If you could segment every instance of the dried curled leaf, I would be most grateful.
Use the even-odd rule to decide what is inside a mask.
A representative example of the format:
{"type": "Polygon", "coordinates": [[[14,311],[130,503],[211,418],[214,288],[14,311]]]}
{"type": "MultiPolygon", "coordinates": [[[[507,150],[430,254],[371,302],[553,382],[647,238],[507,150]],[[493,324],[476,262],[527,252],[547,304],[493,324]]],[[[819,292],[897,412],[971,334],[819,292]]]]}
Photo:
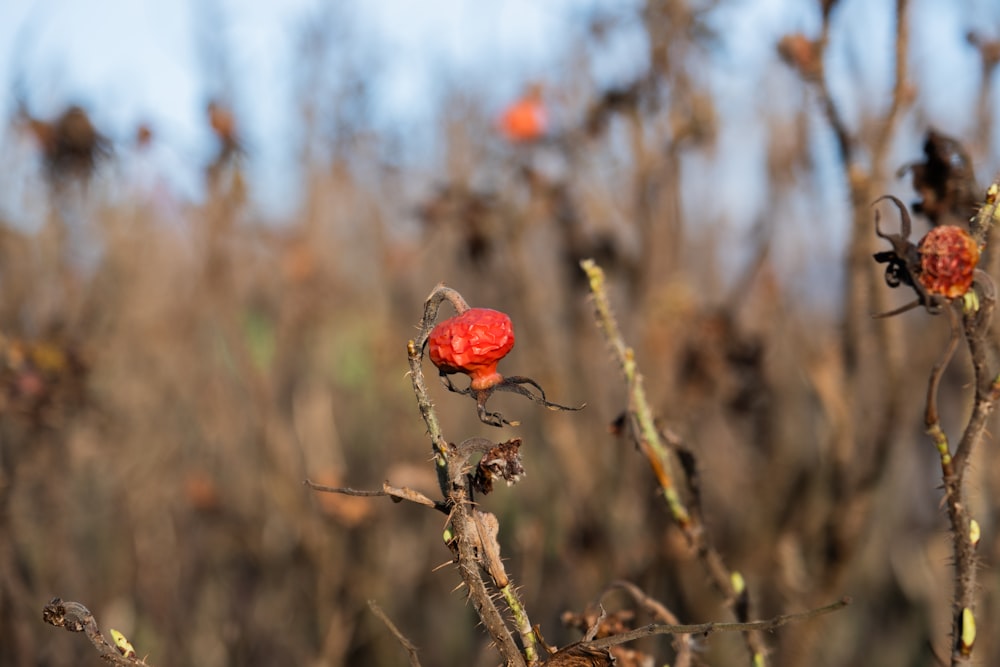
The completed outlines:
{"type": "Polygon", "coordinates": [[[495,584],[499,588],[503,588],[508,585],[509,581],[502,563],[498,539],[499,523],[495,515],[477,510],[475,510],[472,516],[476,526],[478,552],[482,566],[488,571],[495,584]]]}

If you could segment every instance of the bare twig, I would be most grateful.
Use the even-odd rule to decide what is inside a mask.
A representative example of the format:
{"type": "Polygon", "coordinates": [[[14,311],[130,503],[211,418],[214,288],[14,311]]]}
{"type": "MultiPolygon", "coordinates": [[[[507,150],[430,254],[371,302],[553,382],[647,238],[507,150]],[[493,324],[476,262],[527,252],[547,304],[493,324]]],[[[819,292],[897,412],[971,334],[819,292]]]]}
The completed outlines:
{"type": "Polygon", "coordinates": [[[909,40],[909,0],[896,0],[895,73],[890,107],[882,121],[877,137],[873,153],[873,173],[876,178],[880,178],[885,169],[885,162],[892,137],[896,126],[909,101],[908,62],[909,40]]]}
{"type": "Polygon", "coordinates": [[[303,483],[314,491],[361,497],[378,497],[383,496],[390,497],[397,502],[404,500],[436,509],[447,514],[449,510],[446,504],[440,501],[435,501],[421,493],[405,487],[393,487],[384,481],[382,490],[360,490],[347,487],[336,487],[324,485],[306,479],[303,483]]]}
{"type": "Polygon", "coordinates": [[[771,632],[789,623],[804,621],[840,610],[851,603],[851,598],[847,597],[825,606],[798,613],[778,615],[770,619],[746,622],[728,623],[711,622],[699,624],[651,624],[632,631],[596,640],[585,644],[591,648],[607,648],[650,636],[664,634],[710,635],[717,632],[771,632]]]}
{"type": "Polygon", "coordinates": [[[853,140],[840,111],[833,99],[829,88],[824,61],[824,56],[829,42],[830,26],[830,10],[823,11],[821,32],[817,47],[818,55],[815,62],[819,69],[817,79],[816,77],[821,104],[836,138],[841,159],[845,166],[853,163],[853,140]]]}
{"type": "Polygon", "coordinates": [[[374,600],[368,600],[368,605],[371,611],[382,621],[397,640],[401,644],[408,654],[409,662],[412,667],[420,667],[420,663],[416,646],[406,638],[374,600]]]}
{"type": "Polygon", "coordinates": [[[599,613],[587,631],[583,639],[583,642],[590,642],[596,637],[601,625],[607,618],[607,612],[603,605],[599,604],[599,613]]]}
{"type": "Polygon", "coordinates": [[[939,416],[937,406],[937,393],[941,379],[956,350],[961,337],[961,328],[953,307],[947,307],[946,311],[949,317],[950,329],[950,337],[943,353],[934,365],[928,382],[927,399],[925,411],[925,425],[929,432],[935,428],[939,428],[939,416]]]}
{"type": "MultiPolygon", "coordinates": [[[[601,596],[602,598],[610,591],[614,589],[624,590],[631,596],[636,603],[664,624],[673,625],[680,625],[679,620],[665,605],[648,595],[632,582],[620,580],[611,583],[601,596]]],[[[689,634],[675,633],[673,643],[676,653],[674,661],[674,667],[689,667],[692,662],[692,642],[689,634]]]]}

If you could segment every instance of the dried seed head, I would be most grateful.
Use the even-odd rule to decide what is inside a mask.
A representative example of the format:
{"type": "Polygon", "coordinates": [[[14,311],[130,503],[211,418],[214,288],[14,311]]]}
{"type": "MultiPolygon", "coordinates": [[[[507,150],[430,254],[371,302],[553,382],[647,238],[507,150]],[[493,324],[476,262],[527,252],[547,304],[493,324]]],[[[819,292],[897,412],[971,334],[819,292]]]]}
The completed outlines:
{"type": "Polygon", "coordinates": [[[509,487],[518,482],[524,475],[525,471],[519,449],[522,442],[519,437],[496,445],[483,455],[478,465],[473,480],[474,487],[483,494],[487,494],[493,491],[493,482],[497,479],[503,479],[509,487]]]}
{"type": "Polygon", "coordinates": [[[506,314],[495,310],[483,308],[473,308],[442,322],[431,331],[428,341],[428,350],[431,361],[443,374],[462,373],[470,376],[472,389],[478,391],[487,389],[501,383],[503,378],[496,370],[497,364],[512,348],[515,340],[511,320],[506,314]]]}
{"type": "Polygon", "coordinates": [[[920,273],[917,278],[928,293],[952,299],[964,295],[971,287],[980,253],[978,245],[966,231],[957,226],[945,225],[932,229],[918,244],[918,252],[920,259],[920,273]]]}

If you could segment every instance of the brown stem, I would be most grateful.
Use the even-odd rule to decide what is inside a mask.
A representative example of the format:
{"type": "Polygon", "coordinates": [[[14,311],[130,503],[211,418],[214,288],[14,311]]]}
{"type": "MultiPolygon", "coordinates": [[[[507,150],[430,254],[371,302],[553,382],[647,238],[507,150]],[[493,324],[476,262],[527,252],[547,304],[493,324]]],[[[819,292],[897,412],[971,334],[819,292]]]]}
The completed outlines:
{"type": "Polygon", "coordinates": [[[896,0],[895,76],[890,106],[878,133],[873,153],[873,172],[876,176],[883,174],[885,161],[894,130],[900,116],[908,101],[908,59],[909,37],[908,12],[909,0],[896,0]]]}
{"type": "Polygon", "coordinates": [[[957,348],[961,335],[959,324],[953,307],[947,307],[946,311],[948,314],[950,326],[950,337],[944,351],[932,368],[928,383],[925,413],[925,426],[929,430],[939,426],[939,416],[937,406],[937,397],[940,381],[957,348]]]}

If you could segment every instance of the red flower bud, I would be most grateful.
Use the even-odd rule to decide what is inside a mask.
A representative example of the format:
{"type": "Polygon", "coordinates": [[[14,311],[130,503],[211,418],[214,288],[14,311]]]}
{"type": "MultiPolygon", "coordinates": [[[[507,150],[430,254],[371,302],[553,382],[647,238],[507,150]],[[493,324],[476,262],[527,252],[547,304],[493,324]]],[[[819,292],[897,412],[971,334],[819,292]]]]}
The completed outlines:
{"type": "Polygon", "coordinates": [[[917,277],[920,283],[930,294],[943,296],[949,299],[960,297],[970,289],[974,276],[974,271],[979,260],[980,250],[974,239],[965,230],[956,226],[944,225],[932,229],[918,244],[918,253],[920,257],[920,272],[917,277]]]}
{"type": "Polygon", "coordinates": [[[428,348],[430,359],[442,374],[465,373],[471,377],[471,389],[479,391],[491,388],[503,381],[503,377],[496,371],[497,364],[512,349],[515,340],[511,320],[506,314],[495,310],[483,308],[472,308],[438,324],[431,332],[428,341],[428,348]]]}

